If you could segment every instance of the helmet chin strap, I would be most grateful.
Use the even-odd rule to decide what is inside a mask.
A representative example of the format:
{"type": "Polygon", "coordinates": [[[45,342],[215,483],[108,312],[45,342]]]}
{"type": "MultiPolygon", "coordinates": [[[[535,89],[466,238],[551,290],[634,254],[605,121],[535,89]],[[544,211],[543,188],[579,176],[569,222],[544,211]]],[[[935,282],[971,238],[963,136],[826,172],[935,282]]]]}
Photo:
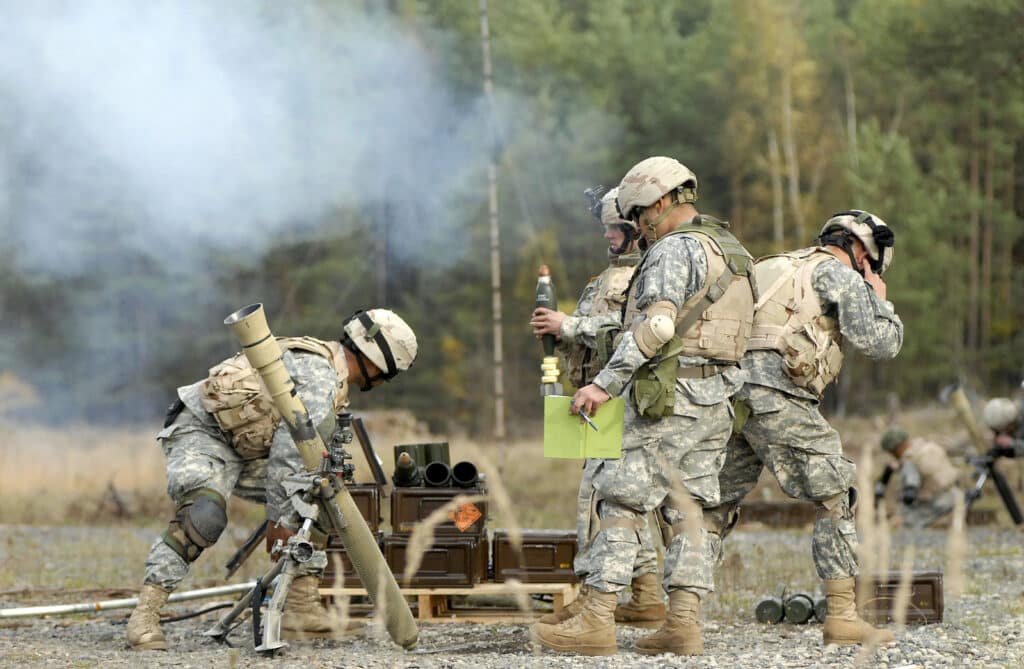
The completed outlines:
{"type": "Polygon", "coordinates": [[[621,256],[628,251],[631,244],[639,237],[639,233],[630,225],[617,224],[617,227],[624,233],[624,238],[622,243],[614,247],[609,247],[609,254],[613,257],[621,256]]]}
{"type": "Polygon", "coordinates": [[[854,236],[852,233],[838,232],[833,232],[819,237],[819,243],[824,246],[834,246],[843,250],[847,255],[850,261],[851,268],[859,273],[863,277],[865,273],[862,264],[858,263],[853,252],[853,240],[854,236]]]}
{"type": "Polygon", "coordinates": [[[652,233],[655,242],[658,238],[656,231],[657,227],[665,220],[672,211],[685,203],[675,200],[670,204],[659,214],[645,223],[645,227],[652,233]]]}

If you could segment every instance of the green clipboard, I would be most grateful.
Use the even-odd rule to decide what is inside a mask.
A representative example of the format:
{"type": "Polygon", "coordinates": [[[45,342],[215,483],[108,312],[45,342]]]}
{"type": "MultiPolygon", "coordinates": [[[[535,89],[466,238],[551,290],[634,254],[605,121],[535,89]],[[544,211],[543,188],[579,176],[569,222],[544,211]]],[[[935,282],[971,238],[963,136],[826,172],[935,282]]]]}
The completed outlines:
{"type": "Polygon", "coordinates": [[[597,432],[578,416],[569,413],[571,397],[552,395],[544,397],[544,458],[554,458],[585,459],[583,458],[616,459],[621,458],[624,408],[624,400],[619,397],[609,399],[591,418],[598,428],[597,432]]]}

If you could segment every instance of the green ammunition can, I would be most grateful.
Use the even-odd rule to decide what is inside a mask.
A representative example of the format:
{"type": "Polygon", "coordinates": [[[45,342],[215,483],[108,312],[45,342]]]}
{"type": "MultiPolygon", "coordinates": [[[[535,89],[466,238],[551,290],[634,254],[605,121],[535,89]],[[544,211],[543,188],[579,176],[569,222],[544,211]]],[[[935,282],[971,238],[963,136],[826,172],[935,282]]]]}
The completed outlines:
{"type": "Polygon", "coordinates": [[[790,596],[785,600],[784,607],[785,621],[795,624],[803,624],[808,622],[815,614],[815,605],[811,596],[805,593],[797,593],[790,596]]]}
{"type": "Polygon", "coordinates": [[[815,600],[815,618],[820,623],[824,623],[827,613],[827,600],[825,597],[821,597],[815,600]]]}
{"type": "Polygon", "coordinates": [[[778,624],[783,620],[784,614],[784,609],[782,599],[778,597],[769,597],[760,601],[755,608],[755,615],[758,622],[769,624],[778,624]]]}

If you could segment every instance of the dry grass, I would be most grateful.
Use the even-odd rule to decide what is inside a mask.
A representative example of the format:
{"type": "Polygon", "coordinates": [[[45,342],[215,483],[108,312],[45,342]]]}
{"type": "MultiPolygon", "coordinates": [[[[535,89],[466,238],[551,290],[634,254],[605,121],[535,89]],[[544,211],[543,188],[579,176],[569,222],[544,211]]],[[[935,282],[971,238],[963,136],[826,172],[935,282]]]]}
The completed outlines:
{"type": "MultiPolygon", "coordinates": [[[[165,493],[164,458],[154,438],[156,427],[112,428],[81,426],[61,429],[0,423],[0,523],[49,524],[98,524],[125,520],[136,522],[165,518],[173,511],[165,493]]],[[[568,528],[575,527],[575,499],[582,465],[580,461],[543,459],[541,437],[498,444],[487,440],[434,435],[406,411],[360,413],[388,476],[393,468],[392,446],[449,438],[452,462],[471,460],[489,477],[493,525],[497,527],[568,528]]],[[[898,413],[891,422],[900,424],[912,434],[932,439],[954,453],[968,443],[967,435],[950,409],[938,405],[898,413]]],[[[859,461],[866,446],[876,453],[880,433],[891,423],[886,418],[855,418],[833,421],[841,433],[849,457],[859,461]]],[[[760,499],[786,499],[767,473],[751,496],[760,499]]],[[[248,521],[259,518],[259,510],[250,505],[234,503],[231,509],[232,518],[248,521]]],[[[1001,467],[1017,490],[1024,463],[1002,462],[1001,467]]],[[[370,472],[356,447],[357,481],[371,481],[370,472]]],[[[978,506],[1002,507],[994,492],[987,491],[978,506]]],[[[875,458],[869,468],[873,476],[885,464],[885,456],[875,458]]]]}

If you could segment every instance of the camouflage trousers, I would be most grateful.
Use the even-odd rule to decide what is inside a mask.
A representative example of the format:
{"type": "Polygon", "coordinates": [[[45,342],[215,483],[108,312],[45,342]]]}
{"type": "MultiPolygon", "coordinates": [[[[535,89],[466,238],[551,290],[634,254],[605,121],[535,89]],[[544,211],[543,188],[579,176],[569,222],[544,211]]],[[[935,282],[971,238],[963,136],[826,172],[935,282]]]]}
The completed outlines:
{"type": "MultiPolygon", "coordinates": [[[[294,456],[285,449],[272,448],[270,457],[244,461],[227,442],[225,436],[214,426],[205,424],[186,407],[171,425],[156,436],[166,458],[167,492],[177,508],[188,494],[204,488],[214,490],[226,500],[233,495],[260,504],[267,504],[267,518],[278,520],[280,504],[284,502],[284,492],[279,482],[286,474],[302,470],[301,458],[293,446],[294,456]]],[[[188,574],[189,564],[159,537],[151,546],[145,565],[144,583],[157,586],[169,591],[175,589],[188,574]]],[[[320,572],[326,564],[326,555],[320,560],[315,558],[302,567],[312,567],[310,573],[317,573],[316,567],[321,561],[320,572]]]]}
{"type": "MultiPolygon", "coordinates": [[[[599,520],[596,516],[596,497],[593,481],[594,475],[605,461],[597,459],[589,459],[585,461],[583,475],[579,486],[577,516],[577,554],[573,564],[574,572],[581,581],[586,581],[586,577],[592,571],[589,561],[593,554],[586,550],[599,525],[599,520]]],[[[632,578],[635,579],[645,574],[658,572],[658,559],[657,550],[649,523],[645,522],[643,528],[638,531],[640,544],[633,568],[632,578]]]]}
{"type": "Polygon", "coordinates": [[[918,499],[911,505],[900,505],[899,514],[902,518],[904,526],[910,528],[923,528],[928,527],[942,518],[952,513],[955,506],[957,497],[963,497],[963,492],[959,487],[955,486],[929,499],[918,499]]]}
{"type": "Polygon", "coordinates": [[[815,503],[817,511],[812,538],[812,554],[818,575],[823,579],[840,579],[857,575],[857,537],[852,505],[855,500],[856,469],[854,463],[843,455],[839,434],[821,415],[816,402],[796,397],[768,387],[746,384],[736,398],[749,406],[751,412],[740,432],[730,439],[720,477],[722,507],[728,510],[736,509],[743,498],[756,484],[763,468],[767,466],[789,497],[815,503]]]}
{"type": "Polygon", "coordinates": [[[601,592],[619,592],[631,583],[642,543],[641,534],[646,525],[645,515],[657,508],[665,522],[677,530],[666,550],[663,581],[664,590],[687,589],[701,596],[714,590],[713,574],[715,561],[720,551],[718,538],[704,530],[702,507],[719,505],[718,473],[724,461],[726,444],[732,425],[732,412],[728,401],[706,406],[694,404],[679,393],[676,399],[675,414],[655,421],[637,415],[631,403],[627,401],[622,456],[619,460],[597,460],[591,477],[599,526],[591,541],[585,546],[578,560],[589,571],[585,582],[601,592]]]}

